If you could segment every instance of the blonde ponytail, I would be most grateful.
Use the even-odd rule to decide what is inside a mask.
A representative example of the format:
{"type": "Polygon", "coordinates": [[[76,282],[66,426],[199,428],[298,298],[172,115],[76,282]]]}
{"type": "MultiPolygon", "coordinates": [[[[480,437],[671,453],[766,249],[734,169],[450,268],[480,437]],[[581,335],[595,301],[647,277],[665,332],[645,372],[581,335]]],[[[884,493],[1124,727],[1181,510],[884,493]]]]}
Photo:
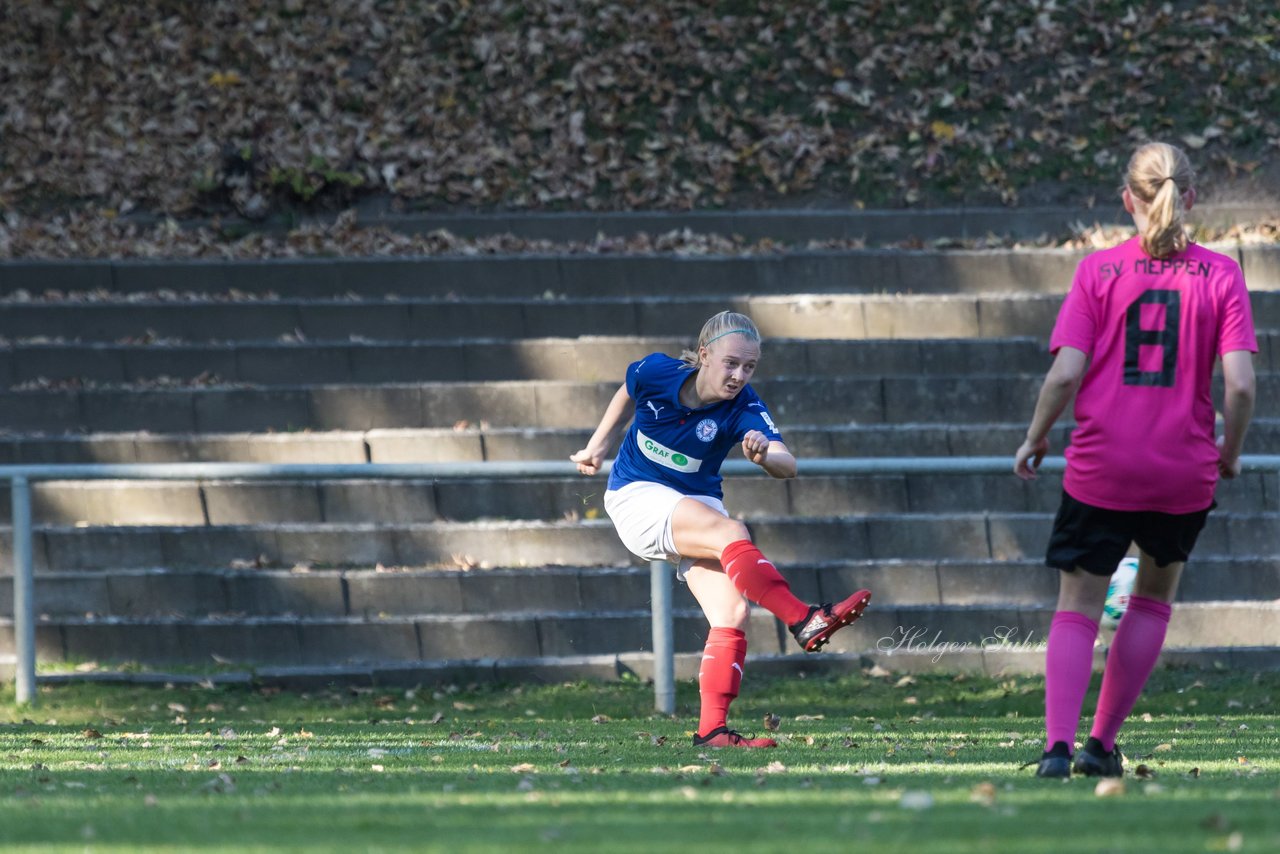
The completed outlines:
{"type": "Polygon", "coordinates": [[[1132,194],[1147,206],[1147,227],[1141,238],[1143,251],[1155,258],[1165,258],[1185,250],[1188,240],[1184,219],[1185,207],[1184,194],[1192,188],[1196,176],[1187,156],[1177,147],[1163,143],[1149,143],[1136,150],[1129,162],[1126,183],[1132,194]]]}

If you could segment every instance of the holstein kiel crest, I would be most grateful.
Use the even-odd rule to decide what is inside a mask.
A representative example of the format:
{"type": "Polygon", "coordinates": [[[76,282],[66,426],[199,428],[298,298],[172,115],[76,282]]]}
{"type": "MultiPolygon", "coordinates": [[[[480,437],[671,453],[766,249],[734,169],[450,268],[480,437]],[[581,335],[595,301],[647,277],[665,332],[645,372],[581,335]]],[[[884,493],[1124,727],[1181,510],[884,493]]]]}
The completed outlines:
{"type": "Polygon", "coordinates": [[[704,442],[709,442],[714,439],[718,431],[718,425],[713,419],[705,419],[696,424],[695,433],[698,439],[704,442]]]}

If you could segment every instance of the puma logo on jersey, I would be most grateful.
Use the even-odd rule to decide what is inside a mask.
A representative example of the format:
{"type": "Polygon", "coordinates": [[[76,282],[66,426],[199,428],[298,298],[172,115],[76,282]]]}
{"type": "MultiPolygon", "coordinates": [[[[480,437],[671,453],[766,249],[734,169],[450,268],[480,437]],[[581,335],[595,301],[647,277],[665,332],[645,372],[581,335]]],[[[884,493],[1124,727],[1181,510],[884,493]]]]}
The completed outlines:
{"type": "Polygon", "coordinates": [[[666,406],[657,406],[651,401],[647,401],[646,404],[653,412],[656,418],[661,410],[666,406]]]}

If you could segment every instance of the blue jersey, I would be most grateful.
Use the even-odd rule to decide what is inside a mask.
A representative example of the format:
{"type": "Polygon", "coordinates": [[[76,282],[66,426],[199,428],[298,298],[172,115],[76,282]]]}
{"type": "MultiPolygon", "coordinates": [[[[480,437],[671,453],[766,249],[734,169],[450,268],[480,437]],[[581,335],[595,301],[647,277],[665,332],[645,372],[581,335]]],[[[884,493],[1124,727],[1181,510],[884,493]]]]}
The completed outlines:
{"type": "Polygon", "coordinates": [[[684,494],[722,497],[720,467],[730,450],[739,445],[747,432],[758,429],[771,441],[783,440],[766,408],[749,384],[734,399],[717,402],[692,410],[679,403],[680,388],[695,370],[679,360],[656,352],[629,366],[626,376],[626,388],[636,403],[636,413],[612,467],[608,487],[612,491],[633,482],[654,482],[664,484],[684,494]]]}

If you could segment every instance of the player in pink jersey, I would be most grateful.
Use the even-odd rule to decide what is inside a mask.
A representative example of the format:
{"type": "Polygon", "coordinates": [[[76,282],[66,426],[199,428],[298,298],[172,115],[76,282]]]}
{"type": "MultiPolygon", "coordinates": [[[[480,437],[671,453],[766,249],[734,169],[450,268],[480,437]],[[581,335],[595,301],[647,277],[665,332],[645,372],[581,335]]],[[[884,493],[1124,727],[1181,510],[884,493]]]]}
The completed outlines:
{"type": "Polygon", "coordinates": [[[1042,386],[1026,439],[1015,455],[1014,472],[1030,480],[1048,450],[1047,434],[1074,395],[1076,426],[1068,450],[1063,496],[1047,550],[1046,564],[1060,569],[1060,591],[1046,652],[1046,747],[1037,776],[1121,776],[1124,770],[1115,738],[1152,672],[1163,645],[1180,574],[1213,505],[1217,478],[1239,475],[1242,444],[1253,411],[1255,384],[1252,356],[1258,350],[1242,271],[1234,260],[1188,242],[1182,217],[1195,201],[1194,173],[1183,151],[1164,143],[1140,146],[1130,160],[1122,197],[1140,236],[1081,261],[1049,342],[1055,359],[1042,386]],[[1139,570],[1134,590],[1109,651],[1090,737],[1072,759],[1076,730],[1092,671],[1092,653],[1111,574],[1133,543],[1139,548],[1139,570]],[[1215,442],[1211,384],[1215,361],[1220,358],[1225,388],[1223,436],[1215,442]]]}

